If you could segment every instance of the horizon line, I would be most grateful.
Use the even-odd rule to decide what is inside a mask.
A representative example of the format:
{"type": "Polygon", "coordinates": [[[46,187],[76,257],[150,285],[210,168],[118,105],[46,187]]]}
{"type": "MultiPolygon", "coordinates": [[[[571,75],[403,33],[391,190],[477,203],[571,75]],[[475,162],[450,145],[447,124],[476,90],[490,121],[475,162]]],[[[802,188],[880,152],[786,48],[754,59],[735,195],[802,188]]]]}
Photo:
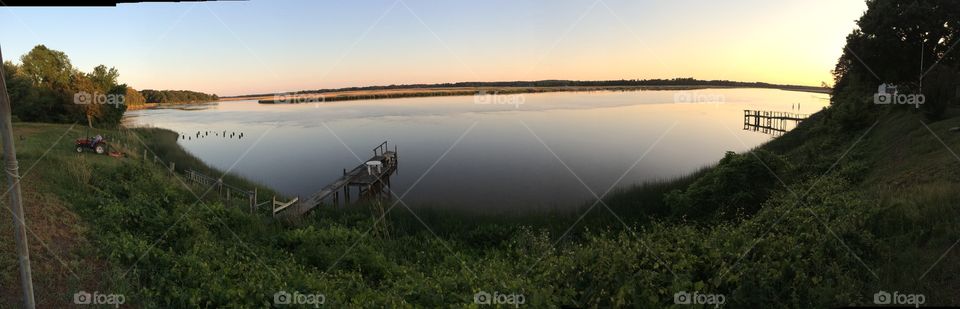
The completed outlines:
{"type": "MultiPolygon", "coordinates": [[[[752,84],[782,87],[797,87],[831,89],[832,87],[792,84],[781,84],[758,81],[744,81],[717,79],[700,79],[688,77],[677,77],[671,78],[631,79],[610,79],[594,80],[560,79],[522,80],[467,81],[431,83],[388,84],[390,85],[379,84],[330,88],[306,89],[260,93],[251,93],[235,95],[218,96],[221,98],[234,98],[271,95],[281,93],[309,93],[326,92],[350,90],[371,90],[375,88],[382,88],[395,87],[396,89],[426,87],[433,86],[444,86],[448,87],[463,84],[487,84],[510,83],[566,82],[570,82],[591,83],[627,81],[635,82],[654,81],[688,81],[714,83],[719,83],[724,82],[728,83],[748,85],[752,84]]],[[[682,86],[687,84],[677,83],[679,84],[667,84],[659,86],[682,86]]],[[[161,90],[161,89],[145,88],[143,90],[161,90]]],[[[173,89],[162,89],[163,90],[175,90],[173,89]]]]}

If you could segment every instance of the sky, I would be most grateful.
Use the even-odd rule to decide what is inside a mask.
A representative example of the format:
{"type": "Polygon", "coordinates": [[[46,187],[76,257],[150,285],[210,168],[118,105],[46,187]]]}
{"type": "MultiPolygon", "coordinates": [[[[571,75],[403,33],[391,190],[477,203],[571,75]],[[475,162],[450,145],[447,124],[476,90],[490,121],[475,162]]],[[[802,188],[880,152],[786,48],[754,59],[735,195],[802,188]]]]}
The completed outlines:
{"type": "Polygon", "coordinates": [[[214,93],[222,96],[356,86],[471,81],[541,80],[546,79],[594,80],[691,77],[819,86],[823,81],[832,84],[831,71],[842,51],[845,39],[867,7],[862,0],[539,0],[430,1],[422,0],[317,1],[253,0],[222,2],[123,4],[113,8],[0,8],[0,45],[4,59],[19,63],[19,58],[39,43],[66,53],[77,68],[85,72],[100,64],[119,69],[121,82],[138,89],[183,89],[214,93]]]}

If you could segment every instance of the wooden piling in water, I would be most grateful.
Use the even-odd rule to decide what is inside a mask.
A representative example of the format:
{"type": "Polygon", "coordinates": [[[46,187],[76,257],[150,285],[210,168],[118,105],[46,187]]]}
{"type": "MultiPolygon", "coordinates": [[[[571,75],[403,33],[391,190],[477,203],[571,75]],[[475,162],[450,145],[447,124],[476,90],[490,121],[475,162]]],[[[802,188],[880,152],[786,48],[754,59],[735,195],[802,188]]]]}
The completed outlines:
{"type": "Polygon", "coordinates": [[[789,123],[793,123],[798,124],[810,116],[806,115],[790,113],[786,112],[768,111],[744,110],[744,130],[758,131],[769,134],[777,135],[785,133],[789,128],[789,123]]]}

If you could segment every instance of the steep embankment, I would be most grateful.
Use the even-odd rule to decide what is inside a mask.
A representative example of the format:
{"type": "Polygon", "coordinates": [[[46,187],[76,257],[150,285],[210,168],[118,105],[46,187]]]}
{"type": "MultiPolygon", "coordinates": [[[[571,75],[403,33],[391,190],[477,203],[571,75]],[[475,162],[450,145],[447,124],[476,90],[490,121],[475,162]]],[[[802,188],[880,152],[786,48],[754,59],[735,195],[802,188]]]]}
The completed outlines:
{"type": "MultiPolygon", "coordinates": [[[[814,171],[833,170],[849,181],[845,190],[855,193],[871,212],[860,219],[859,229],[847,231],[847,235],[835,230],[831,238],[840,250],[863,261],[860,267],[849,271],[867,273],[866,282],[874,293],[881,290],[924,294],[928,304],[960,304],[960,297],[954,292],[960,285],[958,260],[960,251],[954,249],[960,235],[960,134],[955,128],[960,126],[960,109],[950,108],[942,120],[932,122],[915,110],[886,110],[871,127],[852,132],[843,132],[829,124],[830,113],[824,113],[800,130],[768,144],[765,148],[781,152],[790,160],[814,171]],[[856,250],[872,246],[876,251],[862,253],[856,250]],[[850,241],[867,234],[862,243],[850,241]]],[[[815,172],[804,177],[820,178],[815,172]]],[[[872,299],[866,298],[865,303],[872,304],[872,299]]]]}
{"type": "Polygon", "coordinates": [[[873,226],[879,239],[887,243],[889,250],[877,258],[876,272],[881,286],[893,290],[924,292],[932,304],[959,304],[960,296],[956,292],[960,287],[960,248],[954,247],[960,239],[960,147],[960,132],[950,130],[960,126],[960,111],[953,109],[943,121],[931,122],[916,113],[897,113],[882,117],[864,146],[873,162],[857,189],[877,202],[872,206],[880,209],[880,214],[873,226]]]}
{"type": "MultiPolygon", "coordinates": [[[[70,200],[55,192],[82,194],[91,190],[77,184],[95,175],[98,166],[116,166],[120,163],[106,156],[76,154],[73,149],[73,140],[85,133],[96,134],[103,131],[93,131],[67,125],[23,123],[15,123],[14,130],[20,170],[23,202],[27,224],[35,292],[37,306],[43,308],[66,307],[73,305],[73,293],[80,290],[91,290],[106,289],[112,283],[100,280],[103,275],[115,271],[114,267],[95,254],[94,246],[88,238],[90,224],[78,216],[70,200]]],[[[13,237],[12,218],[8,203],[9,195],[4,177],[3,211],[0,220],[0,249],[3,253],[0,257],[0,287],[0,304],[19,304],[21,293],[17,259],[13,237]]]]}
{"type": "MultiPolygon", "coordinates": [[[[188,185],[161,165],[152,161],[154,154],[165,162],[178,161],[178,171],[189,168],[213,175],[220,175],[178,146],[176,133],[160,129],[117,130],[91,129],[76,125],[17,122],[14,126],[30,248],[36,303],[40,308],[60,308],[74,305],[73,294],[79,291],[109,293],[129,292],[134,282],[126,278],[133,269],[114,260],[117,256],[142,256],[144,252],[134,252],[112,247],[104,247],[106,237],[116,236],[100,232],[106,227],[124,225],[122,221],[103,220],[104,211],[143,211],[131,195],[116,196],[110,193],[116,188],[122,187],[139,196],[150,199],[165,199],[160,186],[132,186],[122,181],[109,181],[124,174],[134,172],[154,177],[167,188],[185,194],[195,192],[199,195],[206,189],[188,185]],[[106,136],[113,150],[125,154],[120,158],[95,154],[91,151],[76,153],[74,139],[98,135],[106,136]],[[109,196],[116,202],[115,208],[109,208],[104,199],[109,196]],[[147,150],[149,160],[143,160],[143,150],[147,150]]],[[[0,286],[4,287],[0,297],[0,304],[15,304],[20,302],[19,272],[12,230],[12,217],[7,205],[8,196],[4,185],[2,202],[4,209],[0,224],[0,249],[3,253],[0,257],[0,286]]],[[[258,185],[230,174],[223,178],[226,183],[252,188],[258,185]]],[[[259,186],[263,198],[268,199],[275,194],[272,190],[259,186]]],[[[219,200],[215,197],[194,196],[192,202],[219,200]]],[[[142,233],[136,227],[124,232],[133,234],[142,233]]]]}
{"type": "MultiPolygon", "coordinates": [[[[44,304],[69,304],[75,290],[125,294],[128,303],[144,307],[265,306],[280,291],[323,294],[329,306],[427,306],[471,305],[477,292],[523,295],[526,306],[661,306],[673,304],[673,294],[682,291],[723,294],[729,306],[817,307],[872,303],[872,295],[880,290],[926,294],[926,304],[955,304],[959,252],[949,251],[960,233],[956,205],[960,204],[960,134],[947,130],[960,124],[956,110],[944,120],[924,125],[919,115],[904,111],[885,114],[874,127],[842,131],[829,125],[831,113],[820,113],[797,130],[748,154],[729,154],[716,166],[677,182],[652,184],[619,193],[589,213],[543,215],[539,218],[483,217],[398,206],[381,222],[367,208],[321,209],[299,226],[285,226],[203,196],[204,188],[184,184],[166,168],[141,161],[144,138],[154,152],[183,166],[200,163],[177,147],[175,134],[161,130],[101,132],[124,142],[129,159],[72,153],[71,138],[97,133],[60,125],[17,123],[21,163],[24,168],[29,225],[54,251],[33,243],[36,286],[44,304]],[[68,265],[78,276],[61,274],[68,265]]],[[[4,274],[15,274],[12,246],[5,240],[4,274]]],[[[4,287],[16,286],[16,277],[2,277],[4,287]]],[[[17,297],[12,287],[2,296],[10,303],[17,297]]]]}

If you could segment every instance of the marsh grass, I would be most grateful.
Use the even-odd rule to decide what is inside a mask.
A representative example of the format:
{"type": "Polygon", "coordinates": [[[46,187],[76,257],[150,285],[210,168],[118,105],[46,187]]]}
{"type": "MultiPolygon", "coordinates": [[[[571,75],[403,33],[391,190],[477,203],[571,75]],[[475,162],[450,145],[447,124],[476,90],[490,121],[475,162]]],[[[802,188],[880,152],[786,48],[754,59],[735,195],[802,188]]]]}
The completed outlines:
{"type": "MultiPolygon", "coordinates": [[[[256,188],[259,195],[258,199],[262,201],[275,197],[279,200],[285,200],[289,198],[269,187],[233,174],[226,173],[210,166],[188,152],[177,142],[179,137],[177,133],[166,129],[145,127],[130,129],[131,133],[147,147],[149,156],[155,155],[167,164],[173,161],[177,172],[182,173],[190,169],[211,177],[221,177],[225,183],[251,190],[256,188]]],[[[149,157],[147,161],[153,160],[149,157]]],[[[205,191],[208,188],[201,188],[205,191]]]]}

